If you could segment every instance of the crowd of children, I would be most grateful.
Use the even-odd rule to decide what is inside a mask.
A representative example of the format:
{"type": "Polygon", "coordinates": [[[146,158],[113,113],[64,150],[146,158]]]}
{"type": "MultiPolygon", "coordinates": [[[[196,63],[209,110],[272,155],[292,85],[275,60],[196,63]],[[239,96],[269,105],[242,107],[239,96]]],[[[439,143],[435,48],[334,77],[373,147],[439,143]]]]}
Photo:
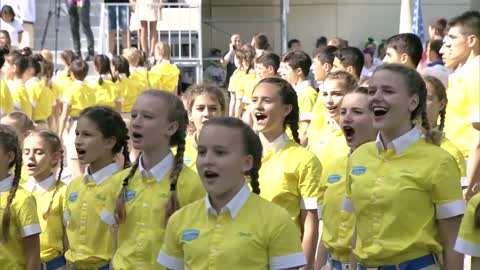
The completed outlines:
{"type": "Polygon", "coordinates": [[[301,50],[299,43],[281,57],[269,51],[268,38],[263,34],[254,35],[251,46],[236,39],[231,52],[237,69],[230,78],[227,91],[210,84],[193,85],[182,95],[176,92],[180,70],[171,62],[169,45],[160,41],[155,47],[156,66],[146,68],[145,54],[135,48],[126,48],[121,56],[96,55],[93,60],[95,80],[87,80],[89,65],[69,50],[59,54],[64,69],[54,72],[49,52],[34,53],[28,48],[16,50],[0,46],[0,244],[0,268],[37,270],[78,269],[84,270],[179,269],[432,270],[437,269],[462,270],[466,254],[472,269],[480,269],[480,132],[480,12],[468,11],[452,19],[448,24],[436,21],[430,26],[433,39],[441,39],[441,47],[432,39],[427,46],[428,67],[441,65],[453,71],[445,84],[445,73],[417,71],[422,64],[423,45],[414,34],[398,34],[386,39],[384,64],[375,63],[375,50],[369,43],[364,50],[346,46],[339,37],[319,48],[313,58],[301,50]]]}

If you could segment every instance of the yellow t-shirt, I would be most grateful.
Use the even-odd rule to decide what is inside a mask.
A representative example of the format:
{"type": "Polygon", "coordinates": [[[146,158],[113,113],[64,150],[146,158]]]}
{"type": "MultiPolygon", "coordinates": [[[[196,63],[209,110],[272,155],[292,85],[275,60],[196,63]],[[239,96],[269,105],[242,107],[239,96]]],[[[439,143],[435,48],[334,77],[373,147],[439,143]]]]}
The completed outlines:
{"type": "Polygon", "coordinates": [[[132,68],[130,72],[130,78],[134,81],[137,86],[139,90],[138,95],[151,88],[152,88],[151,79],[147,70],[148,69],[142,68],[137,68],[139,67],[135,68],[132,68]]]}
{"type": "Polygon", "coordinates": [[[152,83],[152,87],[156,89],[163,90],[171,92],[175,91],[179,81],[180,71],[178,67],[174,64],[166,62],[161,62],[151,68],[150,73],[150,78],[152,83]]]}
{"type": "Polygon", "coordinates": [[[467,206],[461,225],[455,245],[455,250],[463,254],[478,258],[480,257],[480,228],[475,226],[475,213],[477,208],[480,204],[480,193],[470,199],[467,206]]]}
{"type": "Polygon", "coordinates": [[[330,159],[324,167],[321,179],[321,188],[324,192],[319,201],[319,216],[321,215],[323,222],[322,242],[333,259],[343,262],[349,262],[352,249],[352,242],[355,226],[355,219],[352,213],[341,210],[344,197],[345,199],[346,185],[346,176],[348,173],[348,156],[345,155],[330,159]]]}
{"type": "Polygon", "coordinates": [[[268,146],[264,150],[264,155],[261,168],[259,172],[260,196],[282,207],[288,211],[293,221],[301,228],[300,219],[302,209],[307,210],[315,210],[318,208],[317,201],[321,193],[320,186],[320,179],[322,172],[322,165],[315,155],[295,142],[289,140],[288,136],[284,133],[268,146]]]}
{"type": "Polygon", "coordinates": [[[101,267],[109,263],[113,254],[113,235],[110,227],[116,223],[113,215],[114,203],[121,188],[115,180],[120,169],[116,163],[112,163],[92,175],[86,174],[75,179],[68,185],[65,195],[64,217],[67,235],[69,243],[69,249],[65,254],[66,260],[72,264],[75,268],[86,269],[92,269],[101,267]]]}
{"type": "Polygon", "coordinates": [[[311,121],[313,118],[313,111],[315,103],[317,99],[318,94],[316,89],[312,87],[309,81],[303,81],[295,86],[295,90],[297,94],[298,103],[300,115],[299,118],[300,121],[311,121]]]}
{"type": "Polygon", "coordinates": [[[95,95],[95,105],[103,105],[108,106],[115,109],[115,104],[122,101],[121,94],[121,90],[118,85],[111,81],[112,80],[105,79],[101,85],[98,80],[91,82],[88,86],[94,91],[95,95]]]}
{"type": "Polygon", "coordinates": [[[35,77],[34,77],[27,81],[25,85],[33,107],[33,120],[36,121],[43,120],[47,120],[50,116],[53,109],[53,105],[52,100],[54,99],[53,94],[49,89],[45,88],[43,83],[35,77]]]}
{"type": "Polygon", "coordinates": [[[6,82],[2,79],[0,79],[0,116],[11,112],[14,110],[14,102],[9,88],[6,82]]]}
{"type": "Polygon", "coordinates": [[[287,269],[304,265],[305,261],[300,242],[301,235],[285,210],[269,202],[250,192],[246,184],[227,205],[224,212],[218,213],[212,208],[208,198],[193,203],[181,209],[171,217],[168,223],[164,243],[157,262],[170,269],[209,269],[250,270],[287,269]]]}
{"type": "Polygon", "coordinates": [[[442,244],[439,240],[437,220],[462,215],[466,209],[459,180],[460,174],[457,164],[451,155],[439,147],[426,142],[420,130],[415,128],[393,141],[391,146],[384,150],[383,145],[379,139],[375,142],[365,144],[356,149],[351,156],[350,173],[347,185],[347,201],[342,208],[354,213],[356,220],[357,237],[355,253],[360,263],[370,267],[396,264],[432,253],[442,253],[442,244]]]}
{"type": "Polygon", "coordinates": [[[71,85],[74,81],[68,74],[67,70],[65,70],[60,72],[53,78],[52,83],[52,90],[56,98],[60,100],[63,96],[63,92],[71,86],[71,85]]]}
{"type": "Polygon", "coordinates": [[[86,108],[95,105],[95,96],[92,89],[80,81],[75,81],[71,86],[64,91],[63,96],[63,102],[71,105],[71,108],[69,116],[72,117],[78,117],[81,111],[86,108]]]}
{"type": "Polygon", "coordinates": [[[63,215],[64,197],[66,189],[66,185],[60,182],[56,187],[56,178],[52,175],[38,184],[34,179],[29,179],[23,186],[28,192],[34,196],[37,204],[37,211],[38,217],[42,231],[40,235],[40,258],[43,263],[48,262],[64,253],[64,238],[63,215]],[[50,205],[52,203],[48,216],[44,216],[50,205]]]}
{"type": "Polygon", "coordinates": [[[237,68],[233,73],[231,77],[229,82],[228,89],[229,92],[233,92],[237,94],[240,94],[240,96],[243,96],[243,91],[238,91],[241,90],[240,84],[242,79],[242,77],[246,75],[246,72],[243,70],[237,68]]]}
{"type": "Polygon", "coordinates": [[[459,168],[463,183],[465,187],[469,184],[463,182],[467,181],[466,180],[466,162],[462,152],[447,138],[443,136],[440,146],[443,150],[447,151],[455,160],[456,161],[459,168]]]}
{"type": "Polygon", "coordinates": [[[243,104],[244,102],[243,101],[245,97],[245,95],[246,95],[250,96],[246,99],[250,98],[250,104],[253,93],[253,87],[257,84],[253,85],[251,84],[256,82],[256,74],[251,72],[250,73],[246,73],[238,78],[238,82],[236,90],[236,98],[239,99],[241,98],[243,104]]]}
{"type": "Polygon", "coordinates": [[[476,56],[475,58],[468,61],[464,66],[449,77],[449,85],[447,93],[448,99],[448,105],[446,111],[445,134],[453,143],[457,147],[461,150],[465,158],[468,159],[472,146],[478,139],[478,132],[472,127],[472,123],[480,123],[480,56],[476,56]]]}
{"type": "MultiPolygon", "coordinates": [[[[118,270],[143,269],[165,269],[157,264],[156,260],[164,240],[166,223],[165,220],[166,206],[171,193],[169,177],[173,166],[173,155],[169,154],[167,157],[149,171],[142,168],[141,164],[133,177],[130,181],[128,186],[126,208],[127,217],[125,222],[119,225],[118,234],[118,247],[116,252],[112,261],[114,269],[118,270]]],[[[200,199],[205,196],[205,191],[197,174],[184,165],[176,185],[177,197],[181,207],[200,199]]],[[[124,179],[130,171],[128,168],[115,177],[116,185],[121,187],[124,179]]]]}
{"type": "Polygon", "coordinates": [[[253,93],[254,89],[260,80],[260,78],[254,74],[253,75],[253,76],[249,74],[244,81],[244,95],[242,101],[246,106],[247,106],[252,103],[252,101],[253,93]]]}
{"type": "Polygon", "coordinates": [[[25,84],[22,80],[14,80],[16,81],[11,81],[11,83],[9,86],[14,104],[14,109],[20,111],[24,112],[29,118],[32,118],[33,109],[32,106],[25,84]]]}
{"type": "MultiPolygon", "coordinates": [[[[17,270],[22,270],[26,269],[26,260],[24,252],[23,238],[41,233],[41,228],[37,217],[36,204],[34,197],[26,192],[23,188],[19,187],[17,190],[11,206],[11,216],[8,237],[8,241],[4,242],[2,234],[2,242],[0,245],[0,263],[2,269],[17,270]]],[[[0,181],[0,224],[2,223],[4,208],[6,205],[13,179],[11,176],[6,179],[0,181]]]]}
{"type": "Polygon", "coordinates": [[[122,113],[127,113],[131,112],[133,106],[137,98],[141,92],[146,89],[141,89],[141,85],[137,84],[135,80],[130,77],[125,77],[120,79],[121,80],[116,82],[121,93],[121,97],[123,98],[122,107],[122,113]]]}

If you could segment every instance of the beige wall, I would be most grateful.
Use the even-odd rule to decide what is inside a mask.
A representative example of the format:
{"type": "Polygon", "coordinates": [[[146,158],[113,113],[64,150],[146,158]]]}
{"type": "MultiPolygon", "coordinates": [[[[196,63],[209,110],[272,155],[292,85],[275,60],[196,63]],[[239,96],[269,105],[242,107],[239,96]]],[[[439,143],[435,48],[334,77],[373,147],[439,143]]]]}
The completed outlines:
{"type": "MultiPolygon", "coordinates": [[[[312,53],[316,38],[324,34],[327,38],[338,36],[345,38],[354,46],[361,46],[368,36],[378,39],[385,38],[398,32],[400,5],[401,0],[290,0],[290,12],[288,18],[288,37],[300,39],[306,52],[312,53]]],[[[230,23],[220,22],[213,24],[217,29],[204,24],[204,47],[206,52],[213,47],[219,48],[223,51],[227,49],[228,39],[227,33],[240,32],[244,41],[249,40],[253,33],[260,32],[266,33],[271,38],[271,44],[276,52],[280,52],[280,22],[272,23],[254,22],[259,19],[280,19],[280,0],[203,0],[204,7],[203,12],[204,19],[221,20],[250,20],[249,24],[245,22],[230,23]]],[[[428,36],[427,26],[433,18],[440,17],[449,18],[467,10],[479,0],[422,0],[422,5],[425,30],[428,36]]]]}

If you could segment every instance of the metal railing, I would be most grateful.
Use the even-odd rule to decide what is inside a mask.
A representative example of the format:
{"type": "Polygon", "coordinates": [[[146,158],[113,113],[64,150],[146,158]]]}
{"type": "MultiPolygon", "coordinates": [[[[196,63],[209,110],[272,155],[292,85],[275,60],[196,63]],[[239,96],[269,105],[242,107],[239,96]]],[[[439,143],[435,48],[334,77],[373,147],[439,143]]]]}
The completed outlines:
{"type": "MultiPolygon", "coordinates": [[[[178,67],[194,67],[196,71],[196,82],[199,83],[203,80],[203,60],[202,31],[202,0],[186,0],[186,3],[163,3],[158,12],[160,12],[156,27],[158,34],[158,39],[168,43],[171,49],[171,59],[178,67]]],[[[100,28],[98,41],[99,45],[98,47],[100,52],[105,54],[109,52],[109,18],[108,13],[109,9],[115,12],[118,18],[125,14],[124,10],[126,9],[127,37],[127,47],[132,46],[136,42],[137,47],[141,50],[140,41],[140,24],[132,14],[129,3],[122,4],[108,3],[101,5],[100,28]]],[[[122,32],[120,22],[117,18],[114,36],[116,52],[120,52],[122,32]]],[[[148,31],[147,38],[148,44],[150,41],[151,33],[148,31]]]]}

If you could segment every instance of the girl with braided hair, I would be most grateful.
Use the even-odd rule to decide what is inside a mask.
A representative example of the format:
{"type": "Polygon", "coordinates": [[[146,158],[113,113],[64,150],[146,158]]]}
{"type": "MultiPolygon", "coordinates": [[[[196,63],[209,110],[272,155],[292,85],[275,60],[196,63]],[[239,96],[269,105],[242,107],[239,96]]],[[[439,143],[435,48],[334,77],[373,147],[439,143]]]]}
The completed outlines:
{"type": "Polygon", "coordinates": [[[427,90],[427,95],[426,108],[428,119],[431,129],[435,129],[439,131],[438,135],[441,136],[440,141],[440,147],[452,155],[457,163],[460,170],[462,186],[468,186],[466,179],[466,162],[462,152],[445,136],[444,129],[445,125],[447,102],[448,104],[446,89],[442,82],[434,76],[424,76],[423,78],[425,82],[427,90]]]}
{"type": "Polygon", "coordinates": [[[379,131],[376,141],[363,144],[351,154],[346,186],[346,196],[342,208],[354,215],[356,222],[356,245],[354,252],[359,264],[358,269],[378,268],[415,270],[420,269],[463,269],[463,256],[453,250],[456,237],[465,206],[460,185],[460,171],[456,162],[450,154],[439,147],[441,137],[430,126],[426,109],[427,91],[424,80],[416,70],[401,64],[384,64],[374,71],[368,89],[369,108],[373,113],[373,128],[379,131]],[[443,265],[439,266],[438,255],[443,255],[443,265]],[[422,126],[423,131],[417,127],[422,126]]]}
{"type": "Polygon", "coordinates": [[[253,129],[259,133],[264,150],[259,180],[262,197],[287,209],[292,219],[296,223],[298,230],[303,233],[302,238],[303,249],[307,260],[307,269],[312,269],[315,258],[315,252],[317,243],[319,222],[317,211],[317,199],[320,195],[320,179],[322,171],[322,165],[314,154],[300,145],[299,134],[299,109],[296,92],[288,82],[282,79],[273,77],[261,80],[254,89],[251,107],[253,122],[253,129]],[[295,141],[290,140],[285,131],[288,126],[295,141]]]}
{"type": "Polygon", "coordinates": [[[22,157],[21,148],[14,130],[7,126],[0,124],[0,225],[0,265],[5,269],[16,269],[38,270],[40,266],[40,250],[39,235],[41,232],[36,209],[35,198],[19,186],[19,182],[21,177],[22,157]],[[13,167],[13,175],[9,174],[13,167]]]}
{"type": "Polygon", "coordinates": [[[52,131],[45,129],[39,129],[31,132],[24,140],[23,159],[27,169],[28,181],[21,186],[35,197],[37,205],[37,212],[42,230],[40,237],[40,258],[43,265],[42,270],[56,269],[64,266],[66,262],[64,257],[65,245],[64,241],[65,237],[63,225],[63,204],[66,185],[61,182],[63,167],[63,156],[62,143],[59,137],[52,131]],[[54,172],[56,167],[60,168],[56,176],[54,172]]]}
{"type": "Polygon", "coordinates": [[[281,269],[297,269],[305,264],[305,260],[300,243],[300,233],[286,211],[280,207],[261,198],[258,179],[262,156],[262,143],[253,130],[239,119],[222,117],[212,119],[206,122],[199,134],[197,168],[208,196],[179,210],[169,220],[165,234],[165,242],[158,258],[158,263],[171,270],[190,269],[248,269],[252,270],[281,269]],[[251,192],[246,181],[250,184],[251,192]]]}
{"type": "Polygon", "coordinates": [[[128,139],[128,130],[120,114],[109,106],[93,106],[85,109],[80,113],[76,131],[75,146],[80,164],[86,165],[84,175],[76,178],[68,185],[65,197],[64,219],[69,246],[65,256],[70,265],[78,269],[109,269],[114,249],[114,238],[110,227],[116,223],[113,215],[114,201],[119,189],[114,175],[122,169],[115,161],[118,154],[122,153],[125,161],[123,168],[130,165],[127,145],[128,139]]]}
{"type": "Polygon", "coordinates": [[[186,130],[188,122],[188,115],[181,100],[172,93],[152,89],[144,92],[138,97],[131,111],[131,131],[133,147],[142,152],[131,168],[123,171],[116,179],[118,187],[122,188],[116,203],[115,217],[118,223],[118,246],[113,259],[113,267],[117,270],[142,269],[164,269],[155,262],[163,242],[166,223],[169,218],[177,209],[204,197],[205,193],[197,174],[192,170],[183,165],[184,159],[186,130]],[[178,149],[174,156],[169,148],[174,146],[178,149]]]}

